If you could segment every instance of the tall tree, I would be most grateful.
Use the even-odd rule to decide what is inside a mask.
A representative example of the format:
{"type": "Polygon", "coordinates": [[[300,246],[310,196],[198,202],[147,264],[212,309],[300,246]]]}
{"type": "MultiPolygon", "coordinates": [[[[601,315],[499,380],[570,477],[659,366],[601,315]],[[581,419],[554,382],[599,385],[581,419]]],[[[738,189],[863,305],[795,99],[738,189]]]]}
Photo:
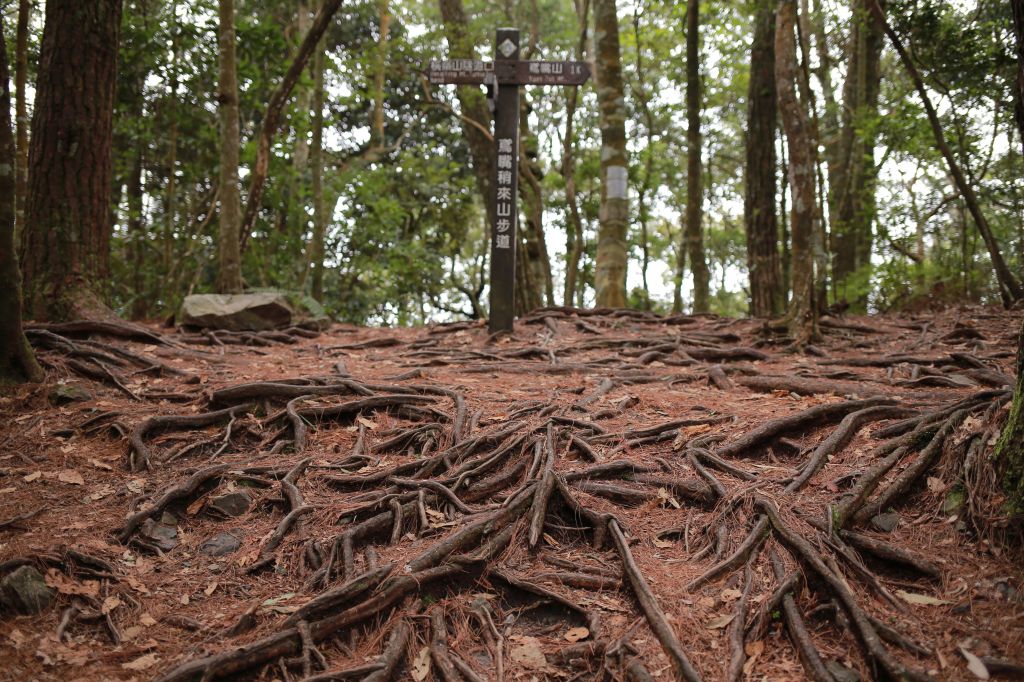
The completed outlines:
{"type": "Polygon", "coordinates": [[[28,187],[28,157],[29,117],[27,111],[26,92],[28,65],[28,38],[31,9],[30,0],[19,0],[19,5],[16,30],[15,61],[15,104],[16,126],[16,175],[15,198],[15,244],[19,243],[19,234],[24,225],[26,200],[28,187]]]}
{"type": "Polygon", "coordinates": [[[851,0],[851,28],[847,53],[847,76],[844,87],[840,129],[834,162],[830,164],[830,212],[832,219],[832,274],[838,295],[845,296],[847,280],[859,270],[869,267],[872,248],[877,170],[874,156],[881,75],[880,60],[883,36],[877,17],[867,6],[875,0],[851,0]]]}
{"type": "MultiPolygon", "coordinates": [[[[0,163],[0,281],[7,283],[0,290],[0,384],[41,380],[42,374],[23,332],[22,323],[20,274],[14,245],[16,169],[7,161],[0,163]]],[[[10,115],[10,92],[6,45],[4,37],[2,16],[0,16],[0,159],[13,159],[16,151],[10,115]]]]}
{"type": "Polygon", "coordinates": [[[24,232],[24,291],[27,316],[41,321],[110,315],[102,301],[101,288],[109,263],[112,124],[117,71],[121,0],[51,0],[46,3],[46,14],[38,72],[29,157],[29,185],[24,232]]]}
{"type": "Polygon", "coordinates": [[[777,107],[774,69],[775,11],[773,0],[755,0],[754,31],[750,54],[750,75],[748,84],[747,125],[745,136],[746,162],[745,166],[744,213],[750,293],[750,315],[757,317],[770,317],[781,313],[782,300],[776,207],[776,169],[775,132],[777,124],[777,107]]]}
{"type": "Polygon", "coordinates": [[[218,254],[219,258],[218,281],[217,289],[222,293],[241,293],[243,287],[240,240],[241,206],[238,171],[240,150],[240,128],[236,49],[234,0],[219,0],[219,20],[218,41],[219,63],[218,95],[220,124],[220,197],[218,254]]]}
{"type": "Polygon", "coordinates": [[[308,256],[310,275],[310,291],[313,298],[318,301],[323,301],[323,284],[325,239],[327,220],[323,192],[324,73],[325,61],[324,47],[322,39],[313,60],[312,139],[310,154],[311,174],[311,193],[313,208],[313,227],[308,256]]]}
{"type": "Polygon", "coordinates": [[[817,307],[814,300],[814,258],[812,243],[816,205],[816,165],[806,104],[799,99],[796,89],[797,67],[797,49],[794,33],[796,22],[796,0],[781,0],[777,10],[775,44],[775,72],[778,103],[789,149],[788,170],[792,201],[790,225],[792,245],[792,272],[791,295],[785,321],[796,346],[804,346],[817,336],[817,307]]]}
{"type": "Polygon", "coordinates": [[[879,0],[869,0],[871,12],[890,40],[912,81],[925,109],[928,121],[937,147],[946,162],[954,184],[967,207],[987,248],[1004,304],[1008,306],[1024,297],[1024,288],[1008,268],[972,184],[968,180],[947,141],[940,120],[928,94],[922,76],[899,36],[887,22],[879,0]]]}
{"type": "Polygon", "coordinates": [[[709,273],[704,251],[702,223],[703,213],[703,192],[701,150],[702,146],[700,122],[702,103],[699,63],[699,8],[700,0],[688,0],[686,42],[686,68],[687,86],[686,91],[687,113],[687,200],[684,239],[693,279],[693,313],[704,313],[708,311],[709,284],[709,273]]]}
{"type": "Polygon", "coordinates": [[[596,80],[602,145],[601,150],[601,198],[595,272],[596,302],[598,306],[625,307],[626,301],[628,207],[628,167],[625,128],[627,113],[622,75],[617,13],[615,0],[594,0],[596,80]]]}

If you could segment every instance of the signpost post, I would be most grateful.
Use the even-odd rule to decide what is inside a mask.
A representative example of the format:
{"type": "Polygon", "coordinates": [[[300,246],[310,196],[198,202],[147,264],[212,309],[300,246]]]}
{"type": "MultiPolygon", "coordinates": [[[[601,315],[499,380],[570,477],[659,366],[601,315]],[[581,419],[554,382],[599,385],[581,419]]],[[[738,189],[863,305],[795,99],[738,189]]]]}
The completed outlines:
{"type": "Polygon", "coordinates": [[[492,227],[491,242],[490,305],[489,329],[491,333],[512,331],[515,311],[515,283],[518,216],[517,204],[519,141],[520,87],[524,85],[581,85],[589,78],[590,70],[585,62],[520,61],[520,36],[518,28],[499,28],[496,33],[495,58],[493,62],[466,59],[431,61],[428,74],[429,82],[438,84],[487,85],[494,118],[495,159],[492,174],[494,198],[490,223],[492,227]]]}

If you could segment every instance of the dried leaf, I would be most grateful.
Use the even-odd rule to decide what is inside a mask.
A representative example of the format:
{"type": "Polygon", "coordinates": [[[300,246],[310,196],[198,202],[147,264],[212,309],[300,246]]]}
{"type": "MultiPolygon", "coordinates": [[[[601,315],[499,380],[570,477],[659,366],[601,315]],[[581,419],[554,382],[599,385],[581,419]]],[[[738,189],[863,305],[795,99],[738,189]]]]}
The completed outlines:
{"type": "Polygon", "coordinates": [[[654,546],[660,548],[669,548],[673,547],[675,543],[665,540],[655,539],[651,542],[653,542],[654,546]]]}
{"type": "Polygon", "coordinates": [[[218,586],[218,582],[214,581],[205,588],[204,592],[206,596],[211,596],[214,592],[218,586]]]}
{"type": "Polygon", "coordinates": [[[139,623],[144,626],[149,627],[157,624],[157,621],[147,612],[145,612],[140,615],[139,619],[139,623]]]}
{"type": "Polygon", "coordinates": [[[426,679],[430,672],[430,656],[428,647],[422,647],[413,659],[411,669],[411,675],[416,682],[421,682],[426,679]]]}
{"type": "Polygon", "coordinates": [[[84,485],[85,481],[81,474],[77,471],[72,469],[67,469],[59,472],[58,476],[58,480],[62,482],[74,485],[84,485]]]}
{"type": "Polygon", "coordinates": [[[763,639],[747,643],[744,648],[745,652],[748,657],[743,666],[743,672],[744,676],[749,676],[752,671],[759,656],[763,653],[765,647],[763,639]]]}
{"type": "Polygon", "coordinates": [[[373,430],[378,428],[378,425],[374,422],[368,419],[361,416],[357,416],[355,420],[369,429],[373,430]]]}
{"type": "Polygon", "coordinates": [[[929,490],[934,493],[940,493],[946,489],[946,485],[941,479],[934,477],[927,477],[927,486],[929,490]]]}
{"type": "Polygon", "coordinates": [[[53,568],[47,570],[45,578],[45,583],[50,587],[56,589],[59,593],[67,595],[79,595],[95,597],[99,595],[99,582],[90,580],[84,581],[80,583],[66,576],[57,569],[53,568]]]}
{"type": "Polygon", "coordinates": [[[567,642],[574,643],[586,639],[590,634],[589,630],[584,627],[575,627],[577,628],[572,628],[565,633],[564,638],[567,642]]]}
{"type": "Polygon", "coordinates": [[[36,471],[23,477],[23,481],[28,482],[33,482],[39,479],[42,475],[41,471],[36,471]]]}
{"type": "Polygon", "coordinates": [[[708,629],[721,629],[726,627],[734,618],[736,614],[723,614],[712,620],[707,626],[708,629]]]}
{"type": "Polygon", "coordinates": [[[113,469],[111,466],[98,460],[94,458],[90,458],[89,461],[94,467],[107,471],[112,471],[113,469]]]}
{"type": "Polygon", "coordinates": [[[742,592],[740,590],[732,589],[726,589],[720,595],[723,602],[733,601],[738,599],[742,596],[742,592]]]}
{"type": "Polygon", "coordinates": [[[963,647],[959,647],[959,651],[967,661],[968,670],[976,677],[982,680],[986,680],[990,679],[990,673],[984,663],[976,656],[963,647]]]}
{"type": "Polygon", "coordinates": [[[510,659],[528,669],[537,670],[544,670],[547,666],[546,658],[540,647],[540,642],[534,637],[528,636],[524,636],[519,638],[517,643],[510,650],[510,659]]]}
{"type": "Polygon", "coordinates": [[[130,662],[121,665],[121,667],[128,670],[137,671],[145,670],[155,665],[158,661],[156,654],[152,653],[145,655],[130,662]]]}
{"type": "Polygon", "coordinates": [[[121,601],[117,596],[109,596],[104,599],[101,607],[102,613],[107,614],[114,610],[123,603],[121,601]]]}
{"type": "Polygon", "coordinates": [[[128,574],[124,579],[132,589],[141,594],[149,594],[150,592],[146,585],[141,580],[134,576],[128,574]]]}
{"type": "Polygon", "coordinates": [[[934,606],[950,604],[951,602],[939,599],[926,595],[908,592],[901,590],[897,590],[895,594],[908,603],[918,605],[934,606]]]}

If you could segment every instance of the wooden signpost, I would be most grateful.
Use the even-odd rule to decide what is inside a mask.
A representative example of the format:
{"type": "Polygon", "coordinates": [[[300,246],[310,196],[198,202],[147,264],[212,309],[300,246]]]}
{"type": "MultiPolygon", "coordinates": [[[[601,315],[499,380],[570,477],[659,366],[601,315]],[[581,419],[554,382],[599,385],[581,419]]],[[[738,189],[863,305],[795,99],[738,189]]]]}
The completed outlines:
{"type": "Polygon", "coordinates": [[[512,331],[515,311],[515,284],[518,213],[516,200],[518,184],[520,88],[524,85],[581,85],[589,78],[590,70],[585,62],[520,61],[520,36],[518,28],[500,28],[496,31],[495,58],[493,62],[465,59],[430,61],[428,77],[432,84],[487,85],[494,118],[495,163],[492,172],[494,199],[491,218],[491,255],[489,328],[491,332],[512,331]]]}

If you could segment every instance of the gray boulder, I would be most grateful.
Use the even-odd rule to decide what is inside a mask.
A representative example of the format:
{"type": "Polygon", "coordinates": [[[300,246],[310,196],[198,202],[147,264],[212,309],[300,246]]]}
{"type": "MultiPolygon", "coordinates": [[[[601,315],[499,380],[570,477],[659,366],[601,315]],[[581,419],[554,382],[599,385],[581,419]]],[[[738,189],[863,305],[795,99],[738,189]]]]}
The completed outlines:
{"type": "Polygon", "coordinates": [[[44,576],[32,566],[25,565],[18,568],[0,580],[0,602],[6,609],[15,613],[27,615],[39,613],[49,607],[54,600],[55,594],[53,590],[45,584],[44,576]]]}
{"type": "Polygon", "coordinates": [[[234,331],[264,331],[290,326],[293,320],[294,312],[285,295],[280,293],[263,292],[257,293],[223,295],[219,294],[200,294],[186,297],[180,310],[178,321],[181,326],[234,331]]]}

